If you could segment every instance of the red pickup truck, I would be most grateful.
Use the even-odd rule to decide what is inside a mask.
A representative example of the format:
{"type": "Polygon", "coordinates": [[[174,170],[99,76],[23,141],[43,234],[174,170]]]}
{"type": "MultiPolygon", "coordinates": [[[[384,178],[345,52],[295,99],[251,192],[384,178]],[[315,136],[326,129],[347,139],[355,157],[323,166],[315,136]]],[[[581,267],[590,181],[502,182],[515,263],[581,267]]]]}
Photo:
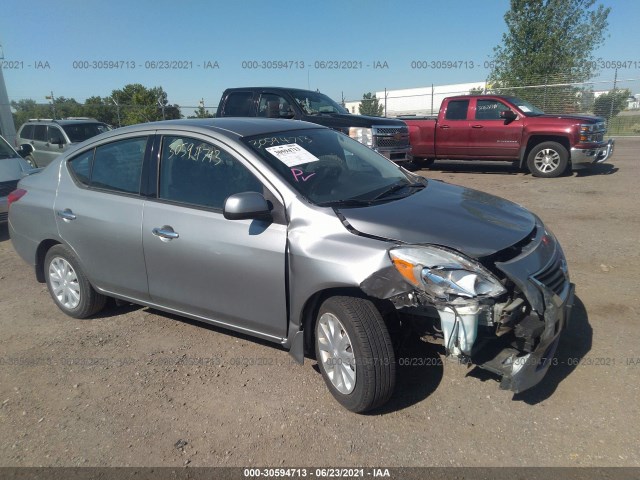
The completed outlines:
{"type": "Polygon", "coordinates": [[[516,97],[489,95],[468,95],[444,98],[438,117],[400,117],[408,124],[414,164],[428,165],[437,159],[490,160],[502,160],[516,162],[521,167],[525,165],[535,177],[557,177],[570,167],[576,169],[589,165],[606,161],[613,153],[614,140],[603,140],[606,129],[604,118],[582,115],[556,115],[546,114],[531,104],[516,97]]]}

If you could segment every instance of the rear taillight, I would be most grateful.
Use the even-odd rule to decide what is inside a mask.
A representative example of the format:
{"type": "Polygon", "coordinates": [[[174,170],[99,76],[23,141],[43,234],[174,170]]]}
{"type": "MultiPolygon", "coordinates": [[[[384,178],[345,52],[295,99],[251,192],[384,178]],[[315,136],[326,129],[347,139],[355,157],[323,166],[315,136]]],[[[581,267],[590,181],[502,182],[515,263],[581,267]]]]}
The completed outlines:
{"type": "Polygon", "coordinates": [[[12,203],[16,202],[17,201],[23,197],[27,192],[26,190],[22,189],[16,189],[9,194],[7,198],[7,203],[8,207],[10,207],[12,203]]]}

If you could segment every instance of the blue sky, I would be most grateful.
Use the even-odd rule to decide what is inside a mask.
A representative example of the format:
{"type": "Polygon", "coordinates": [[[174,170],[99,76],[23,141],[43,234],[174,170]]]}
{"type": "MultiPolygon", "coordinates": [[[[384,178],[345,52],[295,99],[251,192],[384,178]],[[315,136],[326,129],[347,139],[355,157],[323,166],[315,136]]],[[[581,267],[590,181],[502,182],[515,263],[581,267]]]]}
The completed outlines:
{"type": "MultiPolygon", "coordinates": [[[[82,101],[93,95],[105,96],[129,83],[141,83],[148,87],[161,86],[168,92],[170,102],[185,106],[196,105],[202,97],[208,107],[216,107],[222,90],[228,87],[248,85],[275,85],[319,89],[335,99],[357,100],[365,92],[485,80],[488,70],[483,67],[505,31],[503,16],[509,6],[509,0],[459,0],[386,2],[377,0],[307,1],[275,0],[270,2],[254,0],[236,1],[124,1],[60,0],[56,2],[35,0],[4,0],[0,20],[0,40],[6,61],[23,62],[18,69],[4,68],[3,72],[10,100],[30,98],[43,103],[48,92],[82,101]],[[467,61],[466,68],[429,70],[410,68],[413,60],[446,60],[467,61]],[[74,69],[73,61],[132,61],[135,69],[74,69]],[[282,69],[243,69],[243,61],[271,61],[304,62],[304,68],[282,69]],[[146,69],[149,61],[186,61],[191,68],[180,70],[146,69]],[[315,68],[320,61],[350,61],[361,69],[343,70],[315,68]],[[204,69],[205,62],[218,62],[219,68],[204,69]],[[36,62],[48,62],[49,68],[35,69],[36,62]]],[[[628,68],[618,74],[624,78],[640,78],[640,2],[633,0],[603,0],[604,4],[612,7],[608,40],[595,55],[610,60],[633,60],[639,68],[628,68]]],[[[601,72],[601,78],[613,78],[613,70],[601,72]]]]}

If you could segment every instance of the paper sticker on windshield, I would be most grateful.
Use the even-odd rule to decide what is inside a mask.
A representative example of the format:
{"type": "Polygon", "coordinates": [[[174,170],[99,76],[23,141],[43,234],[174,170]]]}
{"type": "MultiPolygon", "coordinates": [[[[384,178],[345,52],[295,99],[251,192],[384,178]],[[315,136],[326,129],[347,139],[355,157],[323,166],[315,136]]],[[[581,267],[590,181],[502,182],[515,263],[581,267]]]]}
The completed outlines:
{"type": "Polygon", "coordinates": [[[531,110],[527,107],[523,105],[520,105],[519,108],[524,112],[530,112],[531,110]]]}
{"type": "Polygon", "coordinates": [[[305,164],[318,161],[319,159],[306,150],[298,144],[285,144],[287,145],[282,145],[265,148],[265,150],[289,167],[305,164]]]}

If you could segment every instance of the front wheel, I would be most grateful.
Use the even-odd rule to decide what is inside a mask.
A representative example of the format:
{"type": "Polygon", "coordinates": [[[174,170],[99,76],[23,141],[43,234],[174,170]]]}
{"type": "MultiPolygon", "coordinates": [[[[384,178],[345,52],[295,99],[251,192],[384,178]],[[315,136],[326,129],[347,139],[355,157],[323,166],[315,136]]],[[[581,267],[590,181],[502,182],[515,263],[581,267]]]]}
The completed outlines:
{"type": "Polygon", "coordinates": [[[29,166],[33,168],[37,168],[37,165],[32,155],[27,155],[24,159],[29,165],[29,166]]]}
{"type": "Polygon", "coordinates": [[[326,384],[334,397],[348,410],[358,413],[364,412],[380,406],[387,402],[394,390],[396,370],[395,357],[390,336],[381,314],[371,301],[362,298],[342,296],[335,296],[324,301],[319,310],[315,330],[315,347],[318,364],[326,384]]]}
{"type": "Polygon", "coordinates": [[[532,175],[539,177],[550,178],[561,176],[566,170],[568,165],[568,153],[566,148],[560,144],[555,142],[543,142],[533,148],[528,156],[527,165],[532,175]]]}
{"type": "Polygon", "coordinates": [[[414,166],[420,168],[426,168],[430,166],[434,163],[434,159],[431,159],[423,157],[411,157],[411,161],[414,166]]]}
{"type": "Polygon", "coordinates": [[[46,284],[53,299],[59,308],[68,315],[75,318],[86,318],[100,311],[106,303],[106,297],[95,291],[82,271],[76,257],[68,247],[61,245],[55,245],[46,254],[44,267],[46,284]]]}

